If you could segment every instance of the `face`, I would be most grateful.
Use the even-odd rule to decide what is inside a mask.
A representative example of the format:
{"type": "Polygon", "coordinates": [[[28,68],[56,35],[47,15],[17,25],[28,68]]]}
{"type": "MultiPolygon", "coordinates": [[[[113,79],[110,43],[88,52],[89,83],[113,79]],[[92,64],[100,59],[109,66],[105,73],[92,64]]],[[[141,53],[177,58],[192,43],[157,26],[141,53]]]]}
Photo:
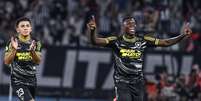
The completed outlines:
{"type": "Polygon", "coordinates": [[[20,34],[24,36],[26,36],[30,35],[30,34],[32,31],[32,27],[29,21],[21,21],[18,25],[16,29],[16,31],[20,34]]]}
{"type": "Polygon", "coordinates": [[[130,35],[134,35],[136,31],[136,23],[134,19],[133,18],[125,20],[123,24],[123,28],[126,33],[130,35]]]}

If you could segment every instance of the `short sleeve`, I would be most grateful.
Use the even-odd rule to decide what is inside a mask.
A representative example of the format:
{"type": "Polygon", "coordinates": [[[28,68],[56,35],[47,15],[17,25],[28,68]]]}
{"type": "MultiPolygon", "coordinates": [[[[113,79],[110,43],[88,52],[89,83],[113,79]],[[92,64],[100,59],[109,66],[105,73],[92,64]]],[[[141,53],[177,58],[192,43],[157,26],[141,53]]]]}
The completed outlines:
{"type": "Polygon", "coordinates": [[[108,44],[104,47],[112,48],[113,46],[114,48],[115,42],[116,41],[118,37],[116,36],[110,36],[112,37],[107,37],[106,40],[108,44]]]}
{"type": "Polygon", "coordinates": [[[154,37],[148,36],[144,36],[144,40],[147,41],[147,46],[150,47],[156,47],[159,43],[159,39],[158,39],[154,37]]]}
{"type": "Polygon", "coordinates": [[[7,52],[11,51],[12,47],[11,45],[11,41],[10,41],[6,44],[5,51],[6,52],[7,52]]]}
{"type": "Polygon", "coordinates": [[[40,41],[37,41],[36,46],[36,50],[34,51],[41,52],[42,48],[42,45],[40,41]]]}

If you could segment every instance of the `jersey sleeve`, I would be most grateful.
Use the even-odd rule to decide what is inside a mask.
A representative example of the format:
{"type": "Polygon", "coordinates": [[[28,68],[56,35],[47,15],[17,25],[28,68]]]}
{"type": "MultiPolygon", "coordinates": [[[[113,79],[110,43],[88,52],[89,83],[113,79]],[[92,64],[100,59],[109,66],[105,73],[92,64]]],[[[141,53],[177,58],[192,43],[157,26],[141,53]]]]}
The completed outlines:
{"type": "Polygon", "coordinates": [[[42,48],[42,45],[40,41],[37,41],[36,43],[36,47],[35,51],[37,52],[41,52],[42,48]]]}
{"type": "Polygon", "coordinates": [[[8,52],[12,50],[12,48],[11,41],[7,41],[9,42],[7,43],[5,48],[5,52],[8,52]]]}
{"type": "Polygon", "coordinates": [[[144,36],[144,40],[147,42],[147,46],[150,47],[154,47],[158,46],[159,42],[159,39],[156,38],[151,36],[144,36]]]}
{"type": "Polygon", "coordinates": [[[107,45],[104,47],[113,48],[115,45],[115,41],[116,41],[118,37],[116,36],[110,36],[112,37],[107,37],[106,39],[107,45]]]}

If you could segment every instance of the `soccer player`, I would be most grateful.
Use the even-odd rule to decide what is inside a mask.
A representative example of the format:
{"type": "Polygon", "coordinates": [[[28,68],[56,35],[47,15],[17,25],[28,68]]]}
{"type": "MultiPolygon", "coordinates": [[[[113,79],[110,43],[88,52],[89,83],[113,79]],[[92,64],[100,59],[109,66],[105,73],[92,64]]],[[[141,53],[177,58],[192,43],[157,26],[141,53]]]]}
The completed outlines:
{"type": "Polygon", "coordinates": [[[115,68],[114,75],[115,90],[116,96],[116,100],[119,101],[143,101],[145,87],[144,83],[143,68],[143,59],[144,49],[149,46],[160,46],[164,47],[173,45],[177,43],[186,37],[189,37],[192,32],[190,28],[187,25],[185,28],[184,34],[179,35],[179,36],[167,39],[160,39],[148,36],[138,37],[136,34],[136,22],[133,17],[128,16],[123,19],[122,24],[122,35],[118,36],[113,36],[105,38],[101,38],[96,36],[96,24],[95,19],[93,16],[92,18],[87,25],[90,35],[90,39],[92,43],[92,44],[100,46],[105,47],[111,48],[113,52],[115,60],[114,67],[115,68]]]}
{"type": "Polygon", "coordinates": [[[6,65],[10,65],[11,69],[11,83],[13,90],[20,100],[21,101],[34,101],[35,97],[36,81],[36,66],[40,63],[41,59],[41,45],[40,41],[37,40],[31,36],[32,28],[31,20],[29,18],[23,17],[21,18],[19,18],[16,22],[15,27],[17,34],[16,36],[11,37],[11,38],[6,47],[5,51],[4,62],[6,65]]]}

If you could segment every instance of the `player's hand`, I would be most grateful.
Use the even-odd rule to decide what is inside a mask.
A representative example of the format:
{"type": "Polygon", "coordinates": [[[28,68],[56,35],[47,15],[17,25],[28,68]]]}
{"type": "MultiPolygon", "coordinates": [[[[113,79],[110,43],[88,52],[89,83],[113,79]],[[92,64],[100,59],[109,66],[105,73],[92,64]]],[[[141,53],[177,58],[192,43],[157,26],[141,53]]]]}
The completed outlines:
{"type": "Polygon", "coordinates": [[[11,45],[13,48],[13,49],[17,50],[18,48],[18,42],[16,38],[12,37],[11,38],[11,45]]]}
{"type": "Polygon", "coordinates": [[[192,33],[192,31],[189,25],[189,23],[186,23],[184,29],[184,34],[189,37],[190,37],[190,36],[192,33]]]}
{"type": "Polygon", "coordinates": [[[36,48],[36,44],[35,40],[33,40],[29,48],[30,51],[34,51],[36,48]]]}
{"type": "Polygon", "coordinates": [[[87,28],[90,30],[95,30],[96,29],[96,25],[95,18],[93,15],[92,17],[89,22],[88,21],[87,28]]]}

